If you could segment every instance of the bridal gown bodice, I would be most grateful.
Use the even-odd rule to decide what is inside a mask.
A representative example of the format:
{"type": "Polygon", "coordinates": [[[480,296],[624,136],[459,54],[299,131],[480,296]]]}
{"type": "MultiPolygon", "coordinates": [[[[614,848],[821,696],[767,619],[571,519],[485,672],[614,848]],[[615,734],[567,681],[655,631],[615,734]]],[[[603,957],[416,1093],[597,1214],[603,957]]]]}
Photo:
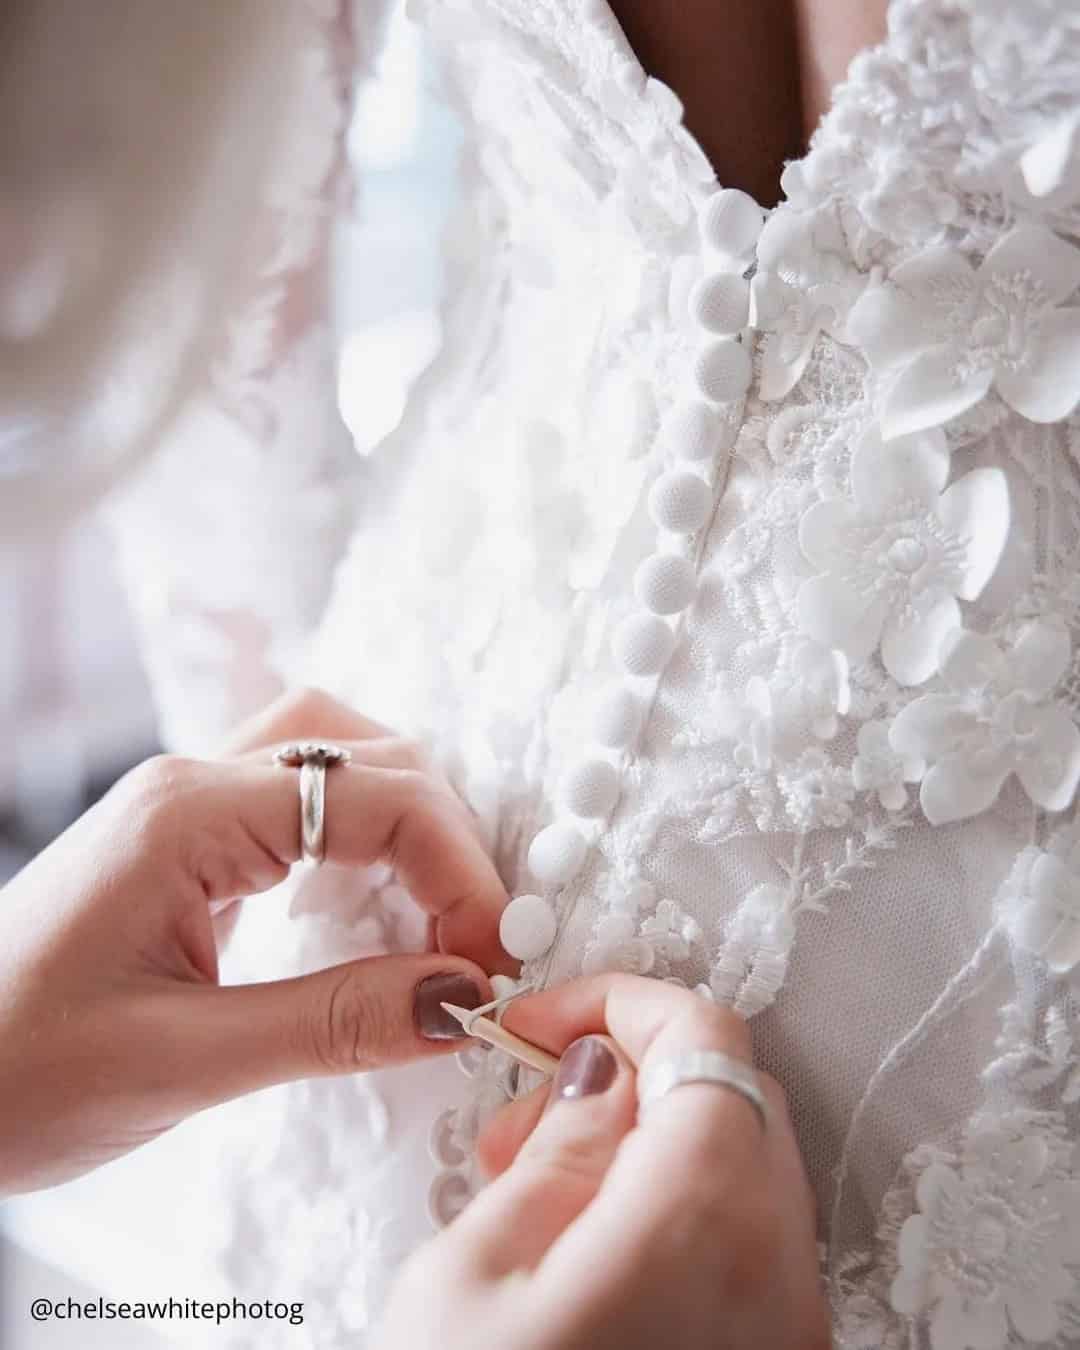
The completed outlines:
{"type": "MultiPolygon", "coordinates": [[[[1080,1345],[1080,1043],[1071,976],[1080,959],[1080,834],[1072,804],[1079,776],[1080,306],[1080,11],[1072,0],[893,0],[886,41],[856,59],[806,157],[785,171],[785,201],[770,213],[716,183],[670,91],[645,75],[603,0],[414,0],[409,12],[437,34],[466,131],[461,198],[449,233],[442,350],[416,388],[402,425],[349,480],[350,538],[312,643],[279,643],[278,662],[428,747],[478,813],[510,895],[540,894],[558,916],[556,942],[523,971],[537,986],[611,968],[680,981],[750,1017],[757,1058],[786,1088],[819,1208],[822,1254],[839,1346],[937,1348],[1080,1345]]],[[[360,1345],[394,1266],[435,1220],[449,1219],[478,1182],[471,1153],[478,1126],[515,1086],[506,1061],[473,1049],[456,1061],[267,1091],[205,1120],[203,1246],[235,1289],[307,1299],[305,1328],[262,1326],[251,1345],[360,1345]]],[[[324,869],[244,908],[225,963],[230,978],[260,978],[423,941],[423,925],[390,874],[374,867],[365,877],[324,869]]],[[[289,570],[341,499],[295,461],[319,441],[294,414],[273,515],[304,509],[309,531],[278,530],[265,570],[244,580],[271,636],[283,601],[266,595],[289,570]]],[[[182,729],[185,691],[158,653],[167,711],[182,729]]],[[[231,567],[207,566],[219,588],[262,555],[246,543],[231,567]]],[[[146,519],[154,475],[132,497],[146,519]]]]}

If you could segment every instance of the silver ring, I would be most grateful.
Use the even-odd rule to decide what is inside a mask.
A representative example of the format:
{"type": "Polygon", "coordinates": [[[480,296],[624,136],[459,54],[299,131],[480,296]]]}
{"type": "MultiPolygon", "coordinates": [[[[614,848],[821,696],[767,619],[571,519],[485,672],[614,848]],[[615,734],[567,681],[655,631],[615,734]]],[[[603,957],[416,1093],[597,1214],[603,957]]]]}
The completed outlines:
{"type": "Polygon", "coordinates": [[[347,749],[326,742],[302,742],[287,745],[278,750],[273,757],[276,765],[300,769],[299,780],[302,859],[319,864],[325,860],[325,781],[327,768],[348,764],[352,757],[347,749]]]}
{"type": "Polygon", "coordinates": [[[638,1076],[637,1087],[640,1113],[676,1088],[684,1085],[704,1083],[725,1087],[738,1093],[754,1107],[764,1129],[768,1123],[768,1104],[752,1068],[744,1062],[717,1051],[695,1050],[667,1058],[649,1066],[638,1076]]]}

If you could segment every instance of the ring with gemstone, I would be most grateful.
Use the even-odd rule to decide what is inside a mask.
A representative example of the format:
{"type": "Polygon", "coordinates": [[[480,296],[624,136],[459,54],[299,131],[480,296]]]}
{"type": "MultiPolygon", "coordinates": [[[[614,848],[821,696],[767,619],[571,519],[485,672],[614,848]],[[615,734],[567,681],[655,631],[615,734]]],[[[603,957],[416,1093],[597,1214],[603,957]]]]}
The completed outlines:
{"type": "Polygon", "coordinates": [[[273,762],[280,766],[299,769],[300,816],[301,822],[301,852],[303,860],[321,864],[325,859],[325,783],[326,769],[349,764],[352,754],[346,749],[331,743],[311,741],[288,744],[275,751],[273,762]]]}
{"type": "Polygon", "coordinates": [[[639,1109],[642,1113],[650,1106],[678,1087],[691,1084],[711,1084],[735,1091],[754,1107],[764,1128],[768,1123],[768,1104],[752,1068],[744,1062],[717,1051],[695,1050],[672,1056],[647,1066],[637,1077],[639,1109]]]}

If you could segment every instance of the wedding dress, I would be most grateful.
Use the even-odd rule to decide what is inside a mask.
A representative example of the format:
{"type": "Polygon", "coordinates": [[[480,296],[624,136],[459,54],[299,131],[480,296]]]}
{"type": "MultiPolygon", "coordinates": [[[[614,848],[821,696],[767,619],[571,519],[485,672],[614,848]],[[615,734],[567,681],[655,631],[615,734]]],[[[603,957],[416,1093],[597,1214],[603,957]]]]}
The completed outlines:
{"type": "MultiPolygon", "coordinates": [[[[197,750],[211,744],[233,691],[273,664],[426,743],[480,816],[510,895],[538,894],[557,916],[557,938],[523,969],[537,986],[613,968],[679,981],[751,1018],[757,1062],[786,1088],[819,1208],[822,1258],[839,1347],[1080,1346],[1080,830],[1073,801],[1080,776],[1080,293],[1080,9],[1075,0],[893,0],[886,40],[857,58],[804,158],[785,170],[785,201],[772,212],[717,184],[669,89],[645,75],[604,0],[413,0],[409,13],[438,35],[467,134],[460,205],[448,241],[444,341],[397,430],[363,465],[347,465],[329,406],[326,334],[314,328],[272,369],[257,340],[283,273],[301,264],[342,114],[326,2],[313,6],[309,97],[274,203],[298,242],[236,338],[247,365],[231,372],[115,511],[172,743],[197,750]],[[311,644],[302,641],[335,558],[333,590],[311,644]],[[305,392],[321,385],[322,425],[305,392]]],[[[267,1091],[205,1118],[197,1241],[231,1289],[307,1300],[306,1325],[232,1329],[233,1345],[355,1347],[373,1321],[394,1265],[479,1184],[471,1152],[478,1127],[517,1084],[503,1057],[470,1049],[451,1062],[267,1091]]],[[[412,903],[384,868],[360,877],[329,868],[246,905],[225,966],[229,978],[265,978],[424,940],[412,903]]],[[[382,6],[367,4],[354,17],[366,65],[382,6]]]]}

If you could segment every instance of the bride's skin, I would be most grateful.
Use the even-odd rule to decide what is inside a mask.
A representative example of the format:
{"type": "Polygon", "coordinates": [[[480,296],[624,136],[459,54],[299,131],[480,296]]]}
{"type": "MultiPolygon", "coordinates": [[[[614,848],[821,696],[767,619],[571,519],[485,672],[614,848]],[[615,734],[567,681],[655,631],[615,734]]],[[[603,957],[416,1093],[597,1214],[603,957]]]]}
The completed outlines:
{"type": "Polygon", "coordinates": [[[779,178],[785,161],[801,156],[831,97],[831,91],[843,78],[854,55],[884,38],[887,0],[612,0],[612,7],[644,67],[673,88],[684,103],[686,124],[702,145],[724,186],[741,188],[768,207],[780,198],[779,178]]]}

